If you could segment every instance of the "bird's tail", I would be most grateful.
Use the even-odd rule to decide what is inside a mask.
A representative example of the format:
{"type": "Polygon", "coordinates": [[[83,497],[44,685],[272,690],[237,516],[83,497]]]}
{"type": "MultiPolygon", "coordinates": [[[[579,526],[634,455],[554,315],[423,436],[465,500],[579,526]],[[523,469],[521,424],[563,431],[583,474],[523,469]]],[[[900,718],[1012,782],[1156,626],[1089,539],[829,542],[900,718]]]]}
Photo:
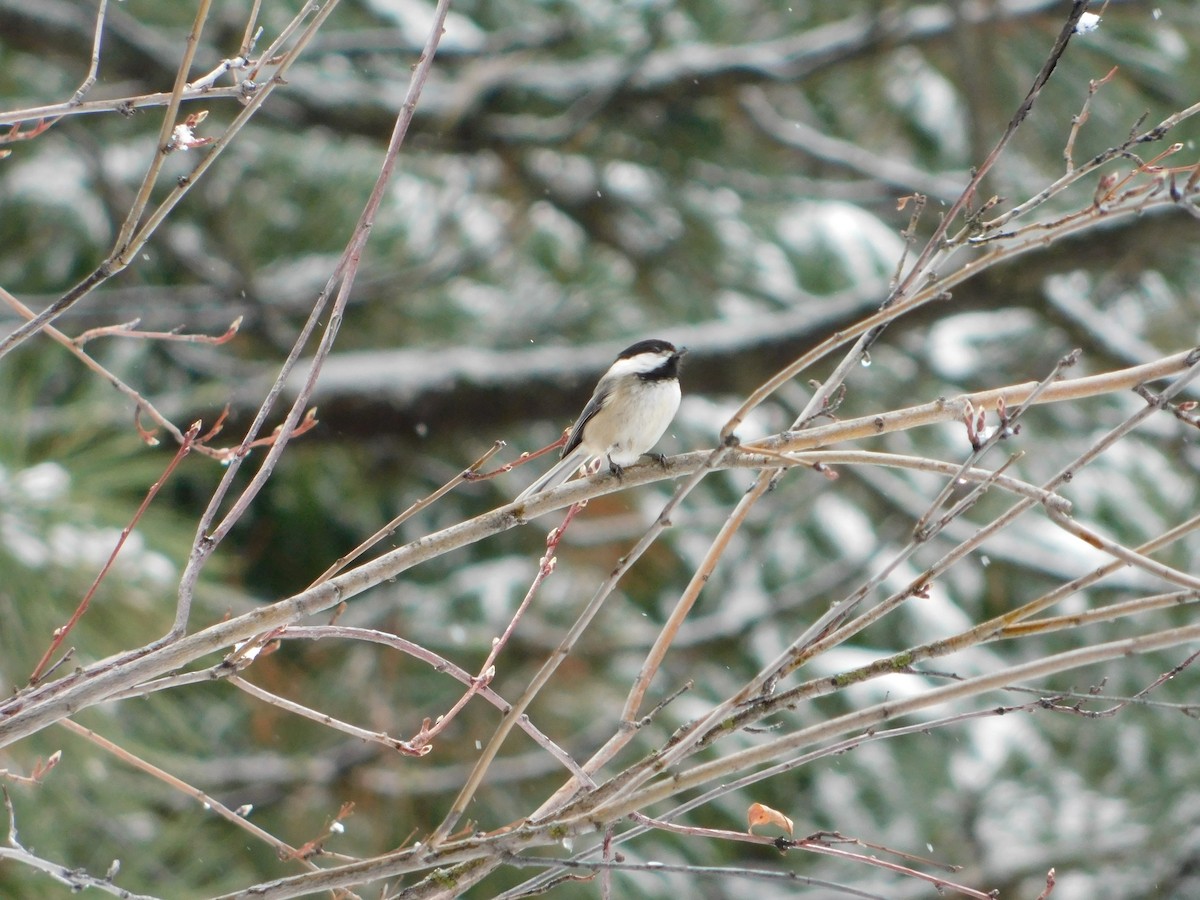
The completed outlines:
{"type": "Polygon", "coordinates": [[[574,449],[547,472],[517,496],[514,502],[518,502],[526,500],[533,495],[555,487],[564,482],[588,459],[588,452],[581,446],[574,449]]]}

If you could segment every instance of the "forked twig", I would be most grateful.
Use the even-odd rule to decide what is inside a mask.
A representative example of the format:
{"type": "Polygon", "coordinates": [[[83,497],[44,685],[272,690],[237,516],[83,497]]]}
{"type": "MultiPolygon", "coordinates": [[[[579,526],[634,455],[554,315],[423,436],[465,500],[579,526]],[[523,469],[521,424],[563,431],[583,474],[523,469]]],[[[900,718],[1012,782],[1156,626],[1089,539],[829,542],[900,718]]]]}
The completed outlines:
{"type": "Polygon", "coordinates": [[[448,711],[434,722],[429,719],[424,721],[419,732],[409,743],[423,751],[430,749],[432,740],[446,728],[479,690],[490,684],[495,675],[495,662],[507,644],[524,613],[534,598],[541,585],[553,572],[556,564],[555,552],[571,522],[586,504],[578,503],[570,507],[562,523],[550,532],[546,541],[546,552],[539,562],[538,570],[527,592],[515,611],[503,633],[492,641],[492,646],[477,675],[471,680],[465,693],[448,711]]]}
{"type": "Polygon", "coordinates": [[[233,339],[237,335],[243,320],[243,316],[238,316],[221,335],[190,334],[175,330],[166,332],[137,330],[138,320],[116,325],[96,327],[83,332],[71,341],[77,347],[81,347],[88,342],[100,337],[114,336],[170,342],[198,343],[212,345],[222,345],[233,339]]]}
{"type": "Polygon", "coordinates": [[[1072,125],[1063,152],[1067,173],[1073,172],[1075,168],[1073,160],[1073,151],[1076,139],[1081,129],[1090,117],[1090,106],[1099,89],[1111,81],[1119,70],[1119,66],[1113,66],[1103,78],[1090,80],[1087,95],[1079,113],[1072,118],[1072,125]]]}

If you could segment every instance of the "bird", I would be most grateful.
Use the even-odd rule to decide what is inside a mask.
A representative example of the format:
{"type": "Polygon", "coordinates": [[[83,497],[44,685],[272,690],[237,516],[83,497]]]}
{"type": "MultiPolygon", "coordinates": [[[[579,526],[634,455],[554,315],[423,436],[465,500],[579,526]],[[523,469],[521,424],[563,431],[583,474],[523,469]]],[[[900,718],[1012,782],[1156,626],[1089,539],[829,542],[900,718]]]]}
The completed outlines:
{"type": "Polygon", "coordinates": [[[598,458],[607,461],[610,472],[619,477],[623,468],[648,455],[664,460],[662,455],[649,453],[674,418],[681,400],[679,378],[680,362],[687,350],[660,339],[646,339],[633,344],[622,351],[598,382],[592,395],[573,426],[558,463],[520,494],[517,502],[557,486],[568,479],[584,462],[598,458]]]}

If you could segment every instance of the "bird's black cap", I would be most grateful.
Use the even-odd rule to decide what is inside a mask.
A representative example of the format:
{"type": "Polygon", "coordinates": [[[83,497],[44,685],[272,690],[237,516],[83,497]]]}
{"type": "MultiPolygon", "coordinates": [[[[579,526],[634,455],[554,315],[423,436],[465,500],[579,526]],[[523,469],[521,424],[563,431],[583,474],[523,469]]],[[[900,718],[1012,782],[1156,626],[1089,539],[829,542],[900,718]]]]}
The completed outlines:
{"type": "Polygon", "coordinates": [[[646,339],[638,342],[628,347],[618,355],[617,359],[627,359],[643,353],[655,353],[666,352],[674,354],[678,352],[672,343],[658,339],[646,339]]]}

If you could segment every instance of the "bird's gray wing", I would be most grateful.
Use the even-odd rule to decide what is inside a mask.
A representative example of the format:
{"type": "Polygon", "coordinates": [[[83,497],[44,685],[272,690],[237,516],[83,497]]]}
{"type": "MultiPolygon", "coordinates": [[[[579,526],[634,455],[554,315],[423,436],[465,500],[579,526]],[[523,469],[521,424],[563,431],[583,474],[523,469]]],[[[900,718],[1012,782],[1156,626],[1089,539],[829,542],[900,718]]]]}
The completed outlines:
{"type": "Polygon", "coordinates": [[[581,443],[584,427],[602,408],[611,391],[611,387],[602,379],[592,396],[576,421],[561,454],[564,459],[569,454],[581,443]]]}

